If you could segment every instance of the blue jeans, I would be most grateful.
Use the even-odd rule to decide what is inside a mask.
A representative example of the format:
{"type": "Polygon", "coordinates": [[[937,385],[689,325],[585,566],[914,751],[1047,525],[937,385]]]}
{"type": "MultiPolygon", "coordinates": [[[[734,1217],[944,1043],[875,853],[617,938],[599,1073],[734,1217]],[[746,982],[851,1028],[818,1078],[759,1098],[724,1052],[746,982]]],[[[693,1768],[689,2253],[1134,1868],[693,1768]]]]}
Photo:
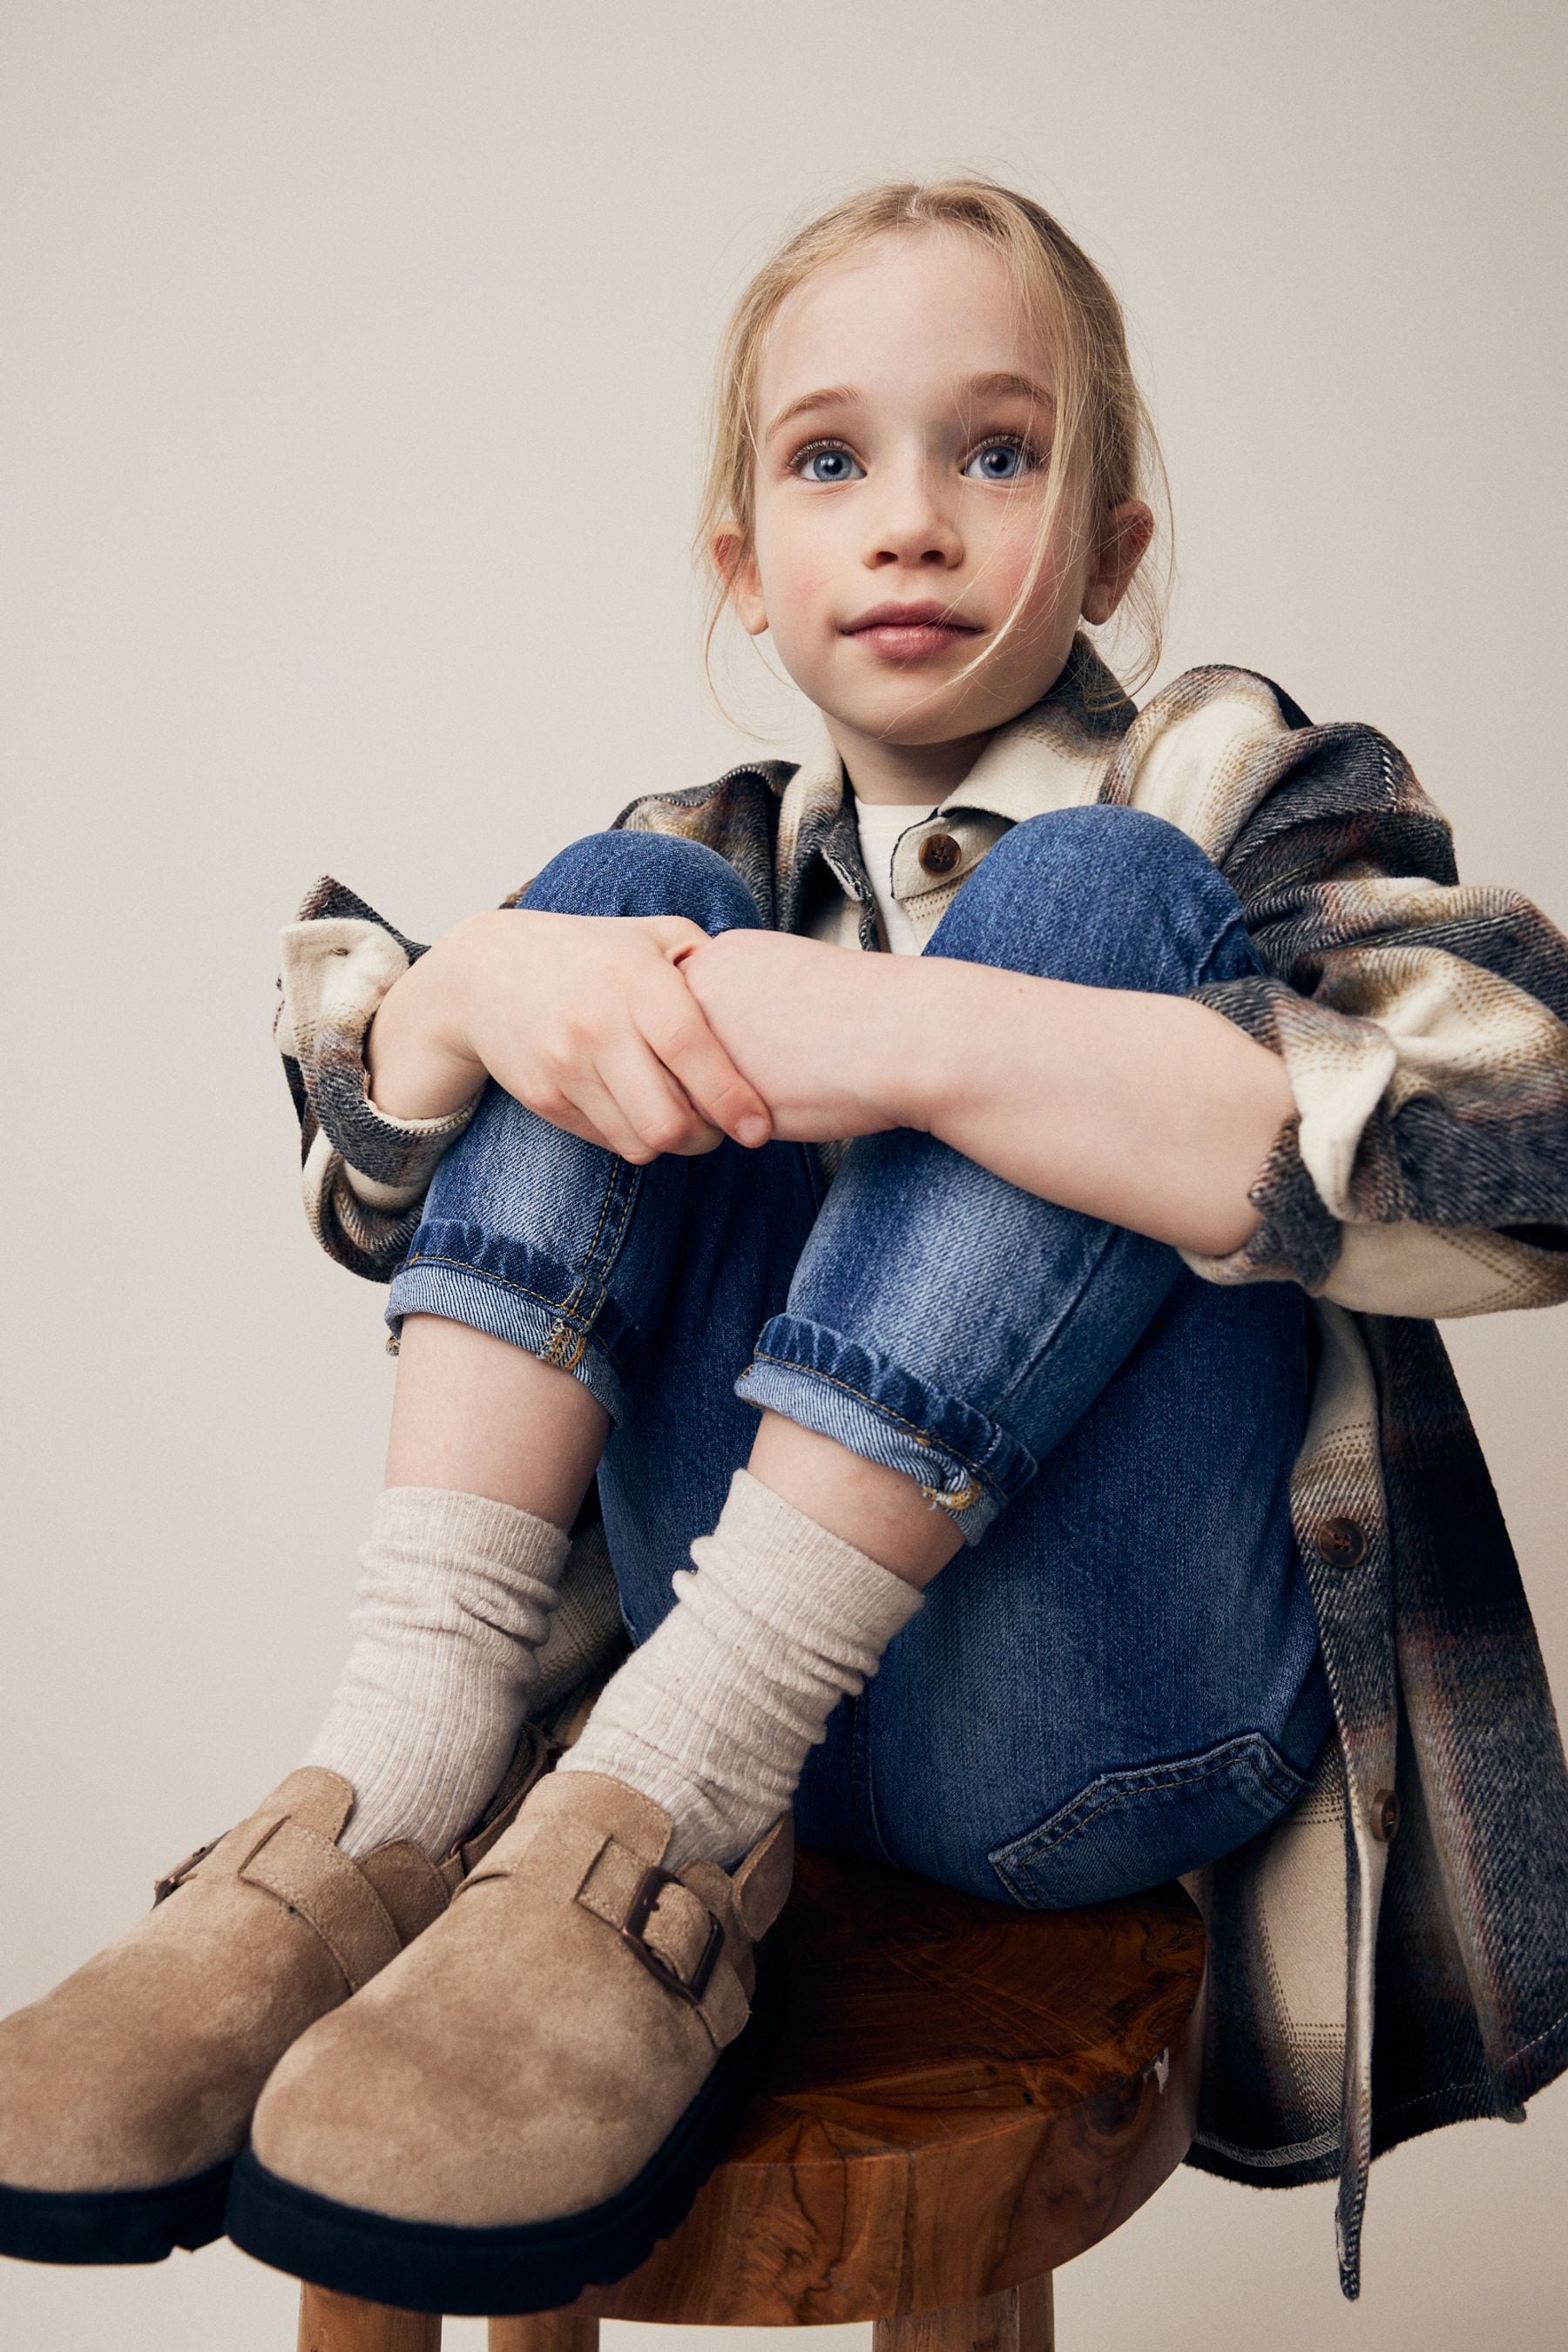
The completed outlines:
{"type": "MultiPolygon", "coordinates": [[[[386,1315],[443,1314],[524,1348],[583,1381],[612,1417],[596,1486],[626,1620],[639,1643],[672,1604],[671,1577],[718,1516],[764,1406],[918,1478],[966,1539],[858,1701],[844,1702],[806,1764],[795,1811],[802,1842],[895,1864],[989,1897],[1044,1908],[1109,1898],[1184,1873],[1255,1836],[1301,1793],[1331,1718],[1316,1626],[1288,1513],[1289,1475],[1303,1433],[1308,1381],[1304,1295],[1289,1283],[1219,1286],[1194,1276],[1170,1246],[1035,1197],[926,1134],[902,1128],[854,1140],[829,1186],[814,1147],[787,1141],[633,1164],[552,1126],[495,1086],[438,1169],[386,1315]]],[[[1236,894],[1185,834],[1143,813],[1093,805],[1037,816],[1005,834],[957,893],[925,951],[1069,981],[1170,993],[1259,969],[1236,894]]],[[[529,887],[528,908],[606,916],[682,914],[714,934],[760,919],[736,870],[700,844],[616,831],[587,836],[556,856],[529,887]]]]}

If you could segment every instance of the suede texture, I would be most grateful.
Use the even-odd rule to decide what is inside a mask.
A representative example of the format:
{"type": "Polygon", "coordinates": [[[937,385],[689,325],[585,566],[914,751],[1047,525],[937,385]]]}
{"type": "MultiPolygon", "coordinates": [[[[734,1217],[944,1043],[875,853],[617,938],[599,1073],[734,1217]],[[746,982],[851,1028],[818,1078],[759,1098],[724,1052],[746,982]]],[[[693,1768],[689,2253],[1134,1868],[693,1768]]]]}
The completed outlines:
{"type": "Polygon", "coordinates": [[[306,2028],[343,2001],[447,1906],[447,1885],[418,1849],[399,1843],[354,1865],[335,1844],[353,1801],[350,1783],[326,1769],[305,1767],[289,1775],[256,1812],[178,1874],[157,1906],[41,2000],[0,2022],[0,2184],[63,2193],[161,2188],[204,2172],[238,2153],[258,2095],[279,2056],[306,2028]]]}
{"type": "Polygon", "coordinates": [[[791,1821],[787,1814],[732,1873],[698,1863],[659,1887],[639,1932],[654,1957],[690,1986],[706,1956],[711,1970],[698,2000],[685,1999],[653,1973],[621,1930],[637,1927],[638,1894],[671,1843],[672,1823],[661,1808],[617,1780],[585,1771],[544,1779],[440,1920],[352,2001],[303,2034],[272,2074],[253,2118],[253,2147],[263,2167],[284,2180],[344,2205],[399,2219],[472,2228],[526,2224],[582,2212],[617,2193],[642,2169],[700,2089],[720,2052],[747,2023],[756,1942],[782,1909],[791,1876],[791,1821]]]}

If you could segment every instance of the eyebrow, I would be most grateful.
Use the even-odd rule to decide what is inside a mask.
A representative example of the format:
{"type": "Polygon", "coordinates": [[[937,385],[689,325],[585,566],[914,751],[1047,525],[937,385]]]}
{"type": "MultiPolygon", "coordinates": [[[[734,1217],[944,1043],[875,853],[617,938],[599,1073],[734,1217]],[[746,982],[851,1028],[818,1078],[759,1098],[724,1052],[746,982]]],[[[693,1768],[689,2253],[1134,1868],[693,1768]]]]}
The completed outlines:
{"type": "MultiPolygon", "coordinates": [[[[864,405],[864,395],[854,385],[844,384],[814,390],[800,395],[779,411],[764,429],[763,440],[771,440],[783,427],[805,415],[837,408],[864,405]]],[[[961,389],[966,398],[1019,397],[1047,407],[1052,404],[1050,393],[1032,379],[1014,372],[992,372],[971,377],[961,389]]]]}
{"type": "Polygon", "coordinates": [[[808,392],[789,403],[776,414],[765,429],[763,439],[770,439],[784,426],[803,415],[826,409],[863,404],[863,396],[853,385],[838,385],[808,392]]]}
{"type": "Polygon", "coordinates": [[[1042,405],[1052,405],[1052,396],[1045,387],[1025,375],[1009,372],[981,374],[970,379],[964,389],[971,396],[988,397],[1018,396],[1042,405]]]}

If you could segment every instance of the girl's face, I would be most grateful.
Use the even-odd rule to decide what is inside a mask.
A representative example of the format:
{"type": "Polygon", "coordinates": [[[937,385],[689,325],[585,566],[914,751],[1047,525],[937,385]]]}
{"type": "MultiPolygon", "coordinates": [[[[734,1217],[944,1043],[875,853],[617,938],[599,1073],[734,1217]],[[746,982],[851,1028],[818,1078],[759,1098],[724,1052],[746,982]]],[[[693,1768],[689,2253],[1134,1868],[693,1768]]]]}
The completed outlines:
{"type": "Polygon", "coordinates": [[[954,682],[999,629],[1027,575],[1047,485],[1052,419],[1050,358],[1019,318],[1001,257],[967,232],[938,229],[884,236],[803,282],[782,303],[767,337],[758,374],[754,549],[719,543],[738,615],[752,635],[770,630],[784,668],[823,713],[847,758],[858,743],[930,748],[984,734],[1028,707],[1059,677],[1079,620],[1109,618],[1146,545],[1152,520],[1140,504],[1117,509],[1086,546],[1082,490],[1068,485],[1039,574],[1016,625],[971,677],[954,682]]]}

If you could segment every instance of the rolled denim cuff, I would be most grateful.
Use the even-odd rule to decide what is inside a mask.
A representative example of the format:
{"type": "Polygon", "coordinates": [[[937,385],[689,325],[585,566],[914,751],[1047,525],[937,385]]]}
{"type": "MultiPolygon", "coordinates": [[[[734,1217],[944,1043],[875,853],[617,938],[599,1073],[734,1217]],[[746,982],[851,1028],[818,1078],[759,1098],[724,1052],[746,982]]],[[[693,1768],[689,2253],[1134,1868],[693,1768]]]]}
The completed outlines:
{"type": "Polygon", "coordinates": [[[948,1396],[837,1333],[787,1314],[772,1318],[763,1329],[750,1363],[734,1382],[734,1394],[760,1409],[772,1410],[842,1444],[864,1458],[914,1476],[931,1505],[947,1514],[967,1544],[976,1544],[1005,1506],[1035,1475],[1036,1460],[1009,1433],[958,1399],[948,1396]]]}
{"type": "Polygon", "coordinates": [[[498,1338],[569,1372],[593,1394],[617,1425],[624,1416],[625,1402],[621,1373],[581,1317],[565,1313],[545,1295],[523,1283],[445,1255],[413,1255],[393,1279],[384,1317],[390,1329],[389,1351],[396,1353],[403,1318],[413,1312],[438,1315],[498,1338]]]}

